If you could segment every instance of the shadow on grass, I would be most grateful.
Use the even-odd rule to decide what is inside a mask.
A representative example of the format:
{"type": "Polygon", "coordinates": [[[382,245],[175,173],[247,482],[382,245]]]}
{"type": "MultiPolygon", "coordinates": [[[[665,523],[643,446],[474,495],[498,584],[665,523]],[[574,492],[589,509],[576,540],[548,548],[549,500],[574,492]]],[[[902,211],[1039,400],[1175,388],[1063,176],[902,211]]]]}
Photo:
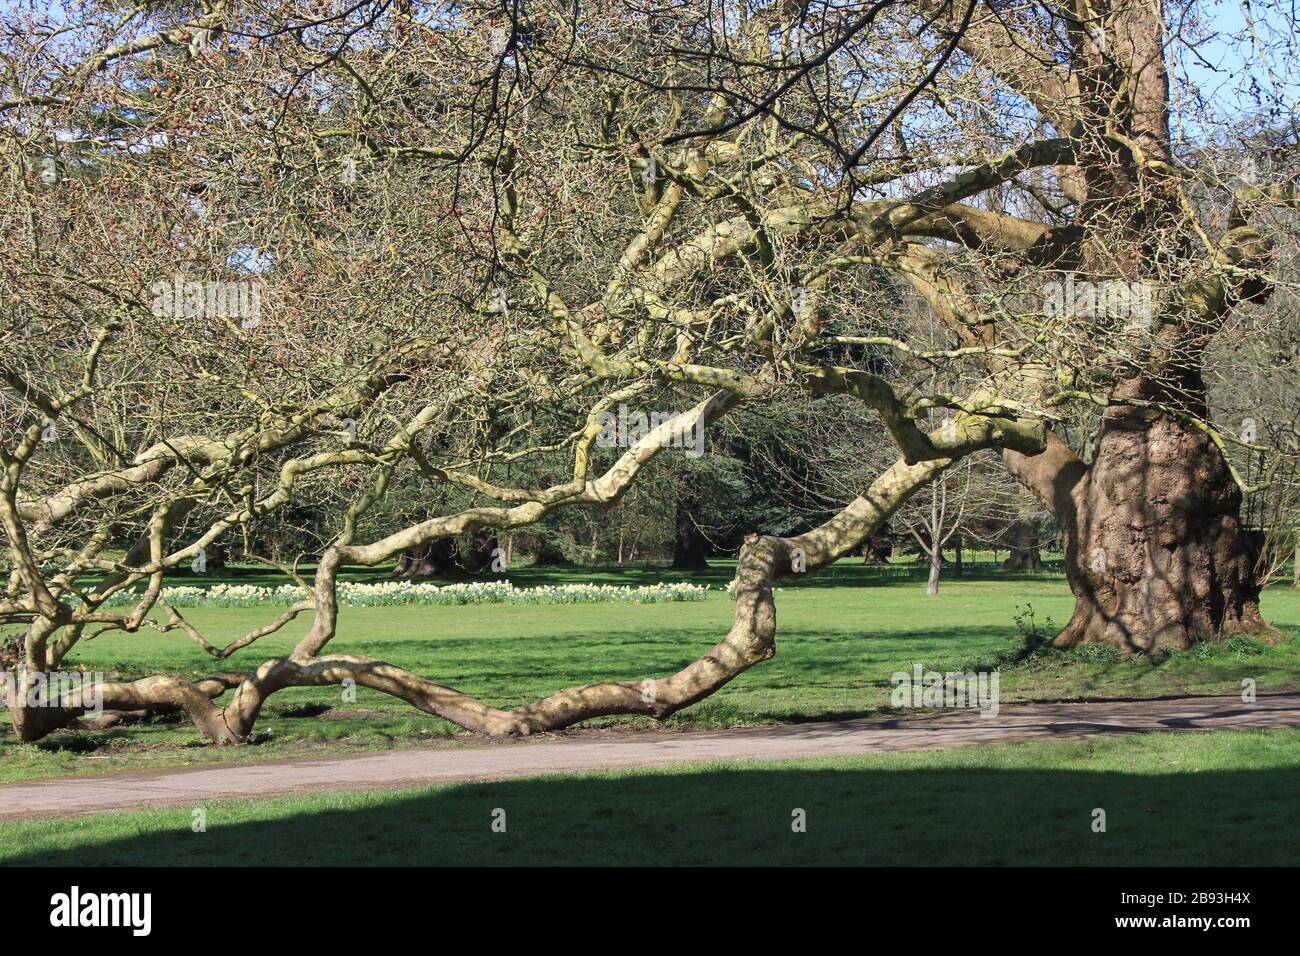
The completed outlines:
{"type": "Polygon", "coordinates": [[[1292,865],[1300,848],[1300,767],[1152,775],[1132,773],[966,767],[927,769],[772,768],[760,767],[593,778],[552,778],[383,794],[332,795],[259,805],[252,802],[207,807],[207,833],[192,833],[190,810],[4,826],[7,864],[84,866],[133,864],[342,865],[612,864],[646,866],[717,864],[1019,865],[1292,865]],[[1106,810],[1107,832],[1092,832],[1095,807],[1106,810]],[[806,811],[806,833],[791,832],[795,809],[806,811]],[[505,812],[506,833],[492,832],[493,813],[505,812]],[[63,847],[26,850],[34,843],[63,847]]]}

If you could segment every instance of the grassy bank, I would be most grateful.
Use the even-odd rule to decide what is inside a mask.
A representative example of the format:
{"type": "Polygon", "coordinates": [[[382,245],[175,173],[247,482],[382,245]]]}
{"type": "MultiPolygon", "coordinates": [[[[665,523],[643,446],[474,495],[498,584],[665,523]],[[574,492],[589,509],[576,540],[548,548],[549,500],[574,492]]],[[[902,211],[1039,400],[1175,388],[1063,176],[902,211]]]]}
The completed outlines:
{"type": "Polygon", "coordinates": [[[660,866],[703,864],[1040,865],[1293,865],[1300,846],[1300,730],[1170,734],[1076,742],[1013,744],[947,751],[808,761],[701,766],[387,792],[325,795],[206,805],[206,832],[192,832],[193,808],[0,825],[0,859],[9,864],[75,865],[184,864],[272,865],[605,864],[660,866]],[[805,811],[806,833],[791,831],[796,808],[805,811]],[[496,810],[505,812],[506,833],[490,828],[496,810]],[[1105,810],[1105,833],[1092,829],[1097,809],[1105,810]]]}

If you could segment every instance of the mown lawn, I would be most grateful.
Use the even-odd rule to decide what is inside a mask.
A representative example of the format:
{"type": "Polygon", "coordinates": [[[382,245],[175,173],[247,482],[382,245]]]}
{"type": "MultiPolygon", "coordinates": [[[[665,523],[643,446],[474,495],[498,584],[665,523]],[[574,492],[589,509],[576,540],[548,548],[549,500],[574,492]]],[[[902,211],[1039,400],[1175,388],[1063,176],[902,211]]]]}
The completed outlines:
{"type": "Polygon", "coordinates": [[[847,759],[700,766],[398,791],[296,797],[206,805],[206,832],[193,832],[194,808],[0,824],[0,861],[20,865],[343,865],[534,864],[669,866],[705,864],[1036,865],[1294,865],[1300,845],[1300,730],[1168,734],[1089,741],[1014,744],[924,753],[874,755],[847,759]],[[806,833],[792,832],[795,810],[805,813],[806,833]],[[1097,809],[1105,811],[1105,832],[1093,832],[1097,809]],[[497,810],[504,811],[505,833],[492,831],[497,810]]]}
{"type": "MultiPolygon", "coordinates": [[[[1062,577],[987,575],[945,580],[939,597],[927,598],[921,580],[885,577],[859,566],[843,566],[782,589],[778,596],[778,653],[700,704],[672,718],[675,723],[712,727],[872,714],[888,708],[891,675],[917,664],[939,670],[1000,665],[1002,700],[1238,693],[1246,676],[1264,690],[1300,687],[1300,592],[1278,586],[1266,594],[1265,615],[1292,634],[1282,645],[1264,648],[1239,643],[1151,661],[1123,661],[1095,650],[1024,657],[1028,632],[1049,632],[1067,619],[1073,602],[1062,577]]],[[[344,608],[333,649],[382,658],[474,694],[497,706],[513,706],[568,686],[604,679],[637,679],[667,675],[712,646],[729,626],[734,602],[719,590],[703,602],[642,605],[476,606],[344,608]]],[[[376,692],[358,688],[355,701],[345,701],[339,688],[290,689],[271,698],[252,747],[208,747],[185,721],[173,717],[98,733],[63,731],[33,745],[19,745],[6,731],[0,738],[0,780],[218,761],[253,760],[427,744],[457,733],[457,728],[376,692]]],[[[234,669],[289,650],[307,625],[303,620],[219,664],[179,633],[107,634],[80,645],[63,669],[107,672],[126,679],[157,671],[199,676],[216,669],[234,669]]],[[[280,608],[192,609],[183,613],[215,643],[224,643],[275,616],[280,608]]],[[[679,579],[663,570],[524,570],[508,575],[520,586],[581,580],[633,584],[679,579]]],[[[732,572],[724,564],[703,580],[721,588],[732,572]]]]}

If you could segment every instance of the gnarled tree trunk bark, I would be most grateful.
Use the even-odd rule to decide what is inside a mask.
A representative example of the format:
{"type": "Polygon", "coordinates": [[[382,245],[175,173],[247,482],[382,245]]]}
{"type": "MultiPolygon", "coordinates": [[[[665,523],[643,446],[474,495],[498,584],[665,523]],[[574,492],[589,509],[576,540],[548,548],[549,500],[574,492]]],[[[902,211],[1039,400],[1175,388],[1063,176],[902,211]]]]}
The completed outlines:
{"type": "MultiPolygon", "coordinates": [[[[1053,434],[1047,452],[1035,459],[1004,451],[1004,461],[1013,475],[1045,502],[1061,526],[1068,580],[1076,599],[1074,614],[1053,643],[1063,648],[1085,643],[1105,644],[1133,654],[1185,649],[1199,641],[1217,639],[1239,633],[1272,633],[1259,613],[1259,589],[1253,574],[1254,562],[1238,518],[1241,494],[1220,452],[1204,432],[1175,415],[1154,409],[1114,406],[1104,414],[1095,462],[1087,467],[1053,434]]],[[[1134,381],[1128,391],[1139,392],[1145,383],[1134,381]]]]}

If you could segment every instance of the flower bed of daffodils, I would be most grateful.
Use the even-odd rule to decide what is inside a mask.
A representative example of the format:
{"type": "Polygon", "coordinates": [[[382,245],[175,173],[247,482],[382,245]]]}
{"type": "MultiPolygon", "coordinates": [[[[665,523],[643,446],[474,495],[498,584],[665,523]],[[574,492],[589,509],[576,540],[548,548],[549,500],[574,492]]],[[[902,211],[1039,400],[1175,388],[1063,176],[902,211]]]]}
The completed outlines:
{"type": "MultiPolygon", "coordinates": [[[[526,604],[649,603],[699,601],[706,597],[709,586],[684,583],[663,583],[633,587],[602,584],[573,584],[518,588],[507,580],[450,584],[444,586],[406,582],[358,583],[340,582],[337,589],[339,603],[357,607],[408,605],[526,604]]],[[[217,584],[210,587],[180,586],[163,588],[162,597],[174,607],[250,607],[260,605],[290,605],[306,598],[305,592],[298,585],[288,584],[273,588],[250,585],[217,584]]],[[[141,598],[138,592],[122,592],[110,598],[106,605],[133,605],[141,598]]]]}

